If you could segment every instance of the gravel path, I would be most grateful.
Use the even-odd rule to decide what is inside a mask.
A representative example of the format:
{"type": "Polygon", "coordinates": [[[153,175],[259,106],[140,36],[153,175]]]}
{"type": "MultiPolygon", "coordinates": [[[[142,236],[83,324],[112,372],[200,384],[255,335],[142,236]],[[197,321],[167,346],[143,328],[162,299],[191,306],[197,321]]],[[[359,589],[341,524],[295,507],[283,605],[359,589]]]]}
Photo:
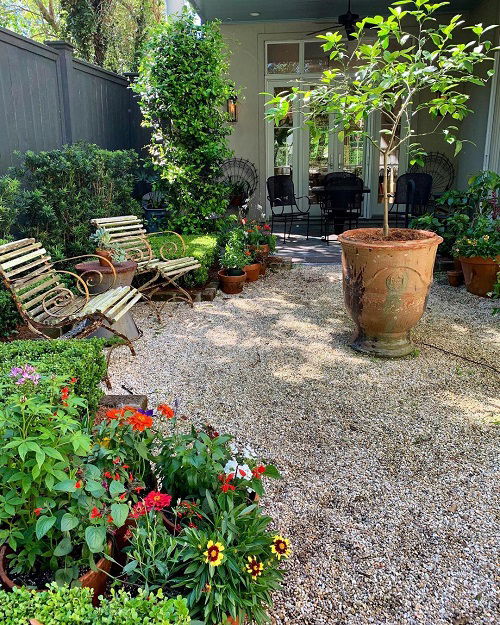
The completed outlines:
{"type": "MultiPolygon", "coordinates": [[[[173,304],[162,328],[139,308],[136,316],[146,333],[133,360],[126,350],[118,350],[110,373],[117,393],[121,384],[150,396],[152,402],[177,397],[191,421],[207,421],[253,446],[282,470],[284,480],[269,484],[264,504],[282,533],[292,538],[295,556],[288,562],[285,592],[278,595],[271,616],[274,625],[446,625],[492,624],[500,622],[495,586],[498,541],[496,471],[498,467],[499,375],[492,370],[422,345],[419,357],[387,362],[358,355],[347,346],[352,325],[343,308],[339,266],[305,266],[266,277],[263,281],[247,286],[242,297],[219,296],[213,303],[196,304],[193,310],[173,304]]],[[[490,313],[491,303],[442,284],[434,284],[427,312],[415,333],[415,338],[500,368],[499,332],[490,313]]]]}

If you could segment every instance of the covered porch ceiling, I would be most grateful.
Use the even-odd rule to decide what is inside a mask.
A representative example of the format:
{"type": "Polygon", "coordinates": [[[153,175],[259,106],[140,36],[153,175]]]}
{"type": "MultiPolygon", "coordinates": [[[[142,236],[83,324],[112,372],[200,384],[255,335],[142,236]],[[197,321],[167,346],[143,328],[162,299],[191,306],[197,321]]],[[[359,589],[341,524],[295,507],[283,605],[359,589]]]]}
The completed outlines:
{"type": "MultiPolygon", "coordinates": [[[[276,0],[272,1],[268,0],[191,0],[191,3],[204,21],[218,19],[224,22],[281,21],[311,21],[327,19],[336,20],[339,15],[346,13],[349,0],[276,0]]],[[[362,17],[379,13],[384,13],[389,0],[351,0],[351,11],[362,17]]],[[[454,12],[461,12],[466,11],[478,4],[480,0],[452,0],[449,6],[442,9],[454,12]]]]}

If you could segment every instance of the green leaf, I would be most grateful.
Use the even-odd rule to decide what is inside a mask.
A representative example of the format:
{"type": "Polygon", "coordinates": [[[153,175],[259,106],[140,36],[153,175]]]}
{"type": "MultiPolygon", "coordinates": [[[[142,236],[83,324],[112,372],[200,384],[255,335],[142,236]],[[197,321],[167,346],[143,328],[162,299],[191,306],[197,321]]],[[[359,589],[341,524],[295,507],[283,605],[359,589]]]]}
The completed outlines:
{"type": "Polygon", "coordinates": [[[54,579],[59,586],[61,586],[72,583],[73,577],[73,573],[72,569],[62,568],[64,569],[58,569],[55,573],[54,579]]]}
{"type": "Polygon", "coordinates": [[[75,492],[76,490],[76,482],[75,480],[67,479],[68,480],[61,481],[54,485],[54,490],[58,491],[67,492],[75,492]]]}
{"type": "Polygon", "coordinates": [[[118,527],[123,526],[129,514],[129,506],[126,504],[113,503],[111,506],[111,515],[113,519],[114,524],[118,527]]]}
{"type": "Polygon", "coordinates": [[[49,516],[43,515],[38,518],[36,524],[35,528],[37,539],[39,540],[46,535],[48,531],[52,528],[56,521],[57,520],[55,516],[49,516]]]}
{"type": "Polygon", "coordinates": [[[133,560],[129,562],[123,567],[123,573],[128,574],[132,572],[137,568],[138,564],[137,560],[133,560]]]}
{"type": "Polygon", "coordinates": [[[114,480],[110,483],[109,488],[109,492],[111,497],[113,498],[122,493],[126,491],[125,487],[124,486],[121,482],[117,480],[114,480]]]}
{"type": "Polygon", "coordinates": [[[58,544],[53,551],[53,555],[57,557],[61,557],[67,555],[72,551],[73,547],[71,540],[67,537],[64,537],[58,544]]]}
{"type": "Polygon", "coordinates": [[[99,526],[88,526],[85,531],[85,539],[89,548],[92,553],[98,553],[103,551],[104,549],[106,537],[106,528],[99,526]]]}
{"type": "Polygon", "coordinates": [[[65,513],[61,519],[61,530],[64,531],[69,531],[75,528],[79,523],[79,522],[78,518],[73,515],[69,513],[65,513]]]}

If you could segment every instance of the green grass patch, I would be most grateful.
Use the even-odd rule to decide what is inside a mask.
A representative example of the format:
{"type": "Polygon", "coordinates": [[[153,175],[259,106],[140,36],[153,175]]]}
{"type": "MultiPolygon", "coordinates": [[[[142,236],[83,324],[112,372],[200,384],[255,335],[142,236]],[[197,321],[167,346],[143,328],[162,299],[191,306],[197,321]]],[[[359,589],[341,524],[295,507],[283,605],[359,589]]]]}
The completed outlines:
{"type": "Polygon", "coordinates": [[[151,237],[150,240],[152,247],[156,255],[160,255],[163,247],[163,256],[166,258],[179,258],[185,256],[196,258],[201,264],[200,268],[186,275],[182,278],[183,284],[190,287],[202,285],[207,282],[209,270],[216,260],[218,252],[217,236],[213,234],[193,234],[191,235],[182,235],[186,246],[185,254],[183,253],[182,244],[176,235],[160,235],[151,237]],[[177,249],[173,248],[177,245],[177,249]]]}

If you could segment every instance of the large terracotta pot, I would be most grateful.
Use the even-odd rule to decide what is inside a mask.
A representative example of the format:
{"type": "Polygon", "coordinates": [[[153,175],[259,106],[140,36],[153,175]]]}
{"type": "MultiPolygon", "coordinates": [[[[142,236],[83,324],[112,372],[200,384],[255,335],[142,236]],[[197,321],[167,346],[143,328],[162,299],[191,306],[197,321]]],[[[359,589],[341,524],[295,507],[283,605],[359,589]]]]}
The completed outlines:
{"type": "MultiPolygon", "coordinates": [[[[82,587],[87,587],[93,589],[93,604],[98,606],[98,596],[104,594],[106,589],[108,578],[107,574],[111,571],[112,562],[105,558],[100,558],[96,565],[99,571],[90,570],[78,579],[82,587]]],[[[7,555],[10,549],[5,545],[0,548],[0,582],[7,591],[19,586],[14,581],[9,578],[7,571],[7,555]]],[[[112,543],[108,542],[108,549],[111,554],[112,543]]]]}
{"type": "Polygon", "coordinates": [[[487,294],[492,291],[497,279],[497,274],[500,270],[500,255],[495,258],[469,257],[460,257],[460,260],[463,272],[466,289],[471,293],[483,297],[487,297],[487,294]]]}
{"type": "Polygon", "coordinates": [[[257,281],[260,275],[261,271],[261,263],[253,263],[245,266],[244,269],[246,273],[246,281],[249,282],[257,281]]]}
{"type": "Polygon", "coordinates": [[[345,303],[350,315],[358,328],[351,346],[358,351],[381,357],[398,357],[410,354],[414,350],[409,333],[423,315],[433,275],[433,269],[437,248],[443,239],[432,232],[423,230],[401,231],[402,237],[423,237],[409,240],[369,240],[381,230],[365,228],[345,232],[338,237],[342,247],[343,282],[345,303]]]}
{"type": "Polygon", "coordinates": [[[237,294],[242,292],[244,284],[246,280],[246,272],[242,271],[242,275],[232,276],[226,275],[226,270],[221,270],[217,273],[220,280],[221,286],[222,291],[227,294],[237,294]]]}

